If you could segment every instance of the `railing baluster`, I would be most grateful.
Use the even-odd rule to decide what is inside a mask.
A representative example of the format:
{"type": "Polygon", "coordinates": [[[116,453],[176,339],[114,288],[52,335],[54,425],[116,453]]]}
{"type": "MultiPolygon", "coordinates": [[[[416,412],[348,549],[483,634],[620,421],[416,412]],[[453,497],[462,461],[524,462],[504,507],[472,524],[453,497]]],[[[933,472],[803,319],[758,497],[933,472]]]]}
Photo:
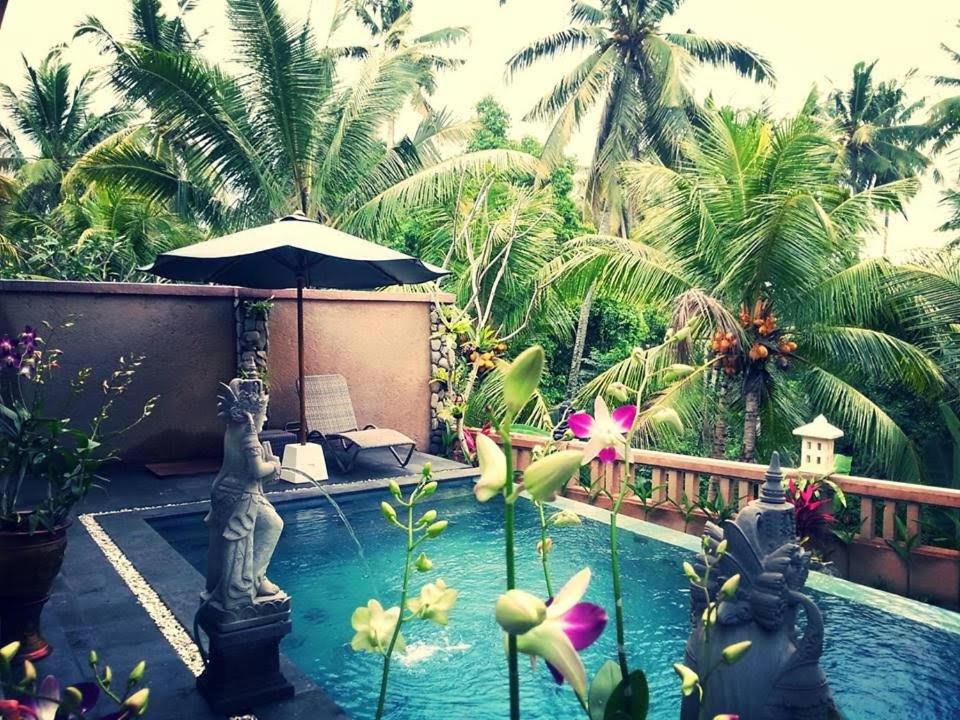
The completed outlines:
{"type": "Polygon", "coordinates": [[[699,474],[692,472],[686,472],[684,475],[684,492],[687,496],[688,502],[695,503],[699,502],[699,474]]]}
{"type": "Polygon", "coordinates": [[[730,478],[724,477],[719,477],[717,480],[717,485],[719,494],[725,504],[729,504],[731,500],[731,482],[730,478]]]}
{"type": "Polygon", "coordinates": [[[653,499],[656,502],[665,502],[667,498],[667,471],[661,467],[654,467],[652,471],[653,499]]]}
{"type": "Polygon", "coordinates": [[[680,502],[681,498],[681,492],[680,488],[681,478],[681,473],[678,471],[670,468],[667,472],[667,498],[676,502],[680,502]]]}
{"type": "Polygon", "coordinates": [[[858,536],[868,540],[874,538],[874,506],[873,499],[868,497],[861,497],[860,510],[860,520],[861,522],[858,536]]]}
{"type": "Polygon", "coordinates": [[[743,508],[748,503],[752,500],[752,484],[747,480],[739,480],[737,485],[738,489],[738,504],[739,508],[743,508]]]}
{"type": "Polygon", "coordinates": [[[920,505],[916,503],[907,503],[906,508],[906,525],[907,533],[911,536],[921,531],[920,524],[920,505]]]}
{"type": "Polygon", "coordinates": [[[895,502],[888,500],[883,501],[882,522],[882,537],[885,539],[895,539],[895,526],[896,506],[895,502]]]}

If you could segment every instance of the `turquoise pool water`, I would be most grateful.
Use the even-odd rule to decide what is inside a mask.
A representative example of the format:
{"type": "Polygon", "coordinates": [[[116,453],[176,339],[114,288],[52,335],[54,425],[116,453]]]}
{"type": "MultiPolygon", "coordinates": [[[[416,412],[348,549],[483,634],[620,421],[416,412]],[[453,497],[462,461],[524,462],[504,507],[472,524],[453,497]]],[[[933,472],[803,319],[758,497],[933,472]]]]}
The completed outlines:
{"type": "MultiPolygon", "coordinates": [[[[286,526],[271,568],[271,577],[293,597],[294,631],[283,644],[283,651],[357,720],[373,717],[381,658],[351,651],[350,614],[373,595],[389,607],[398,598],[403,534],[385,524],[377,506],[387,493],[372,491],[337,496],[365,548],[363,560],[334,510],[322,498],[278,504],[286,526]]],[[[477,505],[466,483],[442,486],[433,505],[451,524],[446,534],[426,548],[435,562],[435,571],[414,577],[417,584],[441,577],[461,593],[447,629],[421,622],[407,625],[408,656],[397,661],[391,674],[388,717],[392,720],[492,720],[507,717],[506,673],[501,636],[492,616],[492,604],[504,586],[502,512],[495,504],[477,505]]],[[[827,621],[824,667],[841,711],[847,720],[917,720],[960,718],[960,635],[834,595],[813,591],[827,621]]],[[[689,551],[628,531],[622,555],[629,650],[634,665],[645,669],[652,689],[651,719],[676,720],[680,693],[670,665],[681,658],[688,629],[688,590],[679,566],[689,551]]],[[[557,586],[583,566],[590,565],[595,575],[586,598],[613,611],[606,524],[587,519],[581,527],[554,529],[555,549],[550,562],[557,586]]],[[[569,687],[557,688],[542,662],[533,672],[525,661],[521,666],[523,717],[528,720],[563,720],[584,717],[569,687]]],[[[535,549],[540,532],[532,503],[518,502],[518,582],[523,588],[545,595],[543,579],[535,549]]],[[[205,562],[206,535],[197,515],[151,520],[155,529],[199,570],[205,562]]],[[[598,642],[582,654],[590,674],[615,653],[612,622],[598,642]]]]}

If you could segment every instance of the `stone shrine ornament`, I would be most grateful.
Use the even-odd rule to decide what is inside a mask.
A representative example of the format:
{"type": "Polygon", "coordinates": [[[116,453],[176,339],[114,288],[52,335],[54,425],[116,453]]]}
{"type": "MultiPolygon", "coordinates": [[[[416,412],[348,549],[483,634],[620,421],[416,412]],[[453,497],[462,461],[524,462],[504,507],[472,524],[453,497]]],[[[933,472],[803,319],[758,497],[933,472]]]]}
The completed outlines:
{"type": "MultiPolygon", "coordinates": [[[[823,649],[823,617],[815,602],[801,592],[807,578],[810,556],[797,542],[794,506],[786,500],[778,453],[774,452],[757,500],[746,505],[734,521],[724,521],[722,528],[708,521],[704,534],[704,553],[711,566],[708,590],[711,601],[716,602],[719,589],[728,578],[739,573],[741,579],[735,596],[719,604],[716,624],[711,627],[709,644],[705,649],[702,619],[707,600],[701,587],[691,587],[691,620],[693,628],[685,649],[685,664],[699,674],[718,665],[707,681],[705,710],[702,714],[697,692],[683,699],[680,720],[694,720],[726,713],[737,714],[743,720],[825,720],[836,716],[835,704],[819,662],[823,649]],[[724,647],[746,640],[753,642],[751,648],[735,665],[723,666],[721,653],[724,647]],[[806,618],[802,636],[796,623],[801,610],[806,618]],[[715,549],[723,539],[727,541],[726,552],[718,557],[715,549]]],[[[702,578],[705,569],[702,556],[695,568],[702,578]]]]}
{"type": "Polygon", "coordinates": [[[222,466],[211,487],[211,508],[204,520],[210,530],[206,583],[195,623],[209,638],[209,649],[204,651],[198,631],[196,638],[206,665],[196,685],[215,711],[231,716],[272,700],[291,697],[295,690],[279,670],[279,641],[291,631],[290,598],[265,575],[283,528],[283,522],[263,492],[263,482],[279,479],[280,461],[258,436],[265,422],[268,398],[260,379],[234,378],[219,397],[219,416],[226,421],[222,466]]]}

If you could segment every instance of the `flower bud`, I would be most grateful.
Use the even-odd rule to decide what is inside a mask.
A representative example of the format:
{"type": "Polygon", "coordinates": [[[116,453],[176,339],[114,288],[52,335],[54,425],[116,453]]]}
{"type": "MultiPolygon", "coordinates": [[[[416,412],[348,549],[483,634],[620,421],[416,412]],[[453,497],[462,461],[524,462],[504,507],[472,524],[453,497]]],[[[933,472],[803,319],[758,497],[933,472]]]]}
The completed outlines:
{"type": "Polygon", "coordinates": [[[503,397],[509,413],[514,416],[518,414],[528,402],[539,385],[545,361],[544,350],[538,345],[534,345],[521,353],[510,365],[505,375],[503,390],[503,397]]]}
{"type": "Polygon", "coordinates": [[[657,410],[650,417],[648,421],[650,424],[658,427],[671,430],[677,433],[682,433],[684,428],[682,420],[676,410],[668,407],[657,410]]]}
{"type": "Polygon", "coordinates": [[[556,493],[565,486],[575,473],[579,472],[583,457],[582,452],[574,450],[564,450],[552,454],[530,464],[524,472],[524,489],[536,500],[542,502],[553,499],[556,493]]]}
{"type": "Polygon", "coordinates": [[[380,506],[383,516],[389,521],[393,523],[397,523],[397,514],[395,509],[387,501],[383,501],[380,506]]]}
{"type": "Polygon", "coordinates": [[[420,493],[420,497],[427,497],[435,493],[439,484],[435,481],[430,481],[432,482],[427,483],[421,488],[420,493]]]}
{"type": "Polygon", "coordinates": [[[448,527],[448,520],[442,520],[433,523],[427,528],[426,533],[427,537],[432,538],[436,538],[448,527]]]}
{"type": "Polygon", "coordinates": [[[91,650],[89,654],[89,663],[92,665],[96,665],[99,659],[96,650],[91,650]]]}
{"type": "Polygon", "coordinates": [[[538,541],[536,547],[537,554],[541,556],[545,554],[549,554],[552,550],[553,546],[553,539],[548,537],[545,542],[543,541],[538,541]]]}
{"type": "Polygon", "coordinates": [[[0,648],[0,671],[8,672],[10,668],[13,659],[19,650],[20,646],[19,642],[16,641],[0,648]]]}
{"type": "Polygon", "coordinates": [[[721,556],[725,554],[728,546],[728,541],[724,538],[717,546],[715,550],[715,555],[721,556]]]}
{"type": "Polygon", "coordinates": [[[680,663],[674,663],[673,668],[681,680],[681,689],[684,696],[690,696],[696,688],[699,682],[699,676],[690,668],[680,663]]]}
{"type": "Polygon", "coordinates": [[[665,368],[663,375],[663,381],[666,383],[671,383],[686,377],[693,373],[695,369],[694,367],[686,364],[676,363],[665,368]]]}
{"type": "Polygon", "coordinates": [[[683,571],[686,576],[692,583],[699,584],[701,583],[701,579],[691,563],[685,561],[683,564],[683,571]]]}
{"type": "Polygon", "coordinates": [[[531,594],[521,590],[509,590],[498,598],[495,608],[495,616],[497,622],[506,633],[514,635],[522,635],[545,621],[547,609],[544,602],[531,594]]]}
{"type": "Polygon", "coordinates": [[[112,681],[113,676],[111,667],[108,664],[104,669],[102,679],[102,681],[105,687],[109,687],[112,681]]]}
{"type": "Polygon", "coordinates": [[[143,715],[146,710],[149,698],[149,688],[144,688],[129,696],[123,703],[122,708],[137,716],[143,715]]]}
{"type": "Polygon", "coordinates": [[[22,672],[23,672],[23,682],[28,683],[34,683],[37,678],[37,673],[35,665],[29,660],[24,660],[22,672]]]}
{"type": "Polygon", "coordinates": [[[506,458],[501,448],[489,436],[479,432],[476,437],[476,450],[480,468],[480,476],[475,485],[474,492],[478,502],[487,502],[501,492],[506,483],[506,458]]]}
{"type": "Polygon", "coordinates": [[[401,489],[399,485],[395,480],[391,479],[388,483],[388,487],[390,492],[398,499],[401,495],[401,489]]]}
{"type": "Polygon", "coordinates": [[[73,686],[69,686],[64,689],[63,696],[61,700],[61,707],[69,713],[80,709],[83,701],[83,693],[77,688],[73,686]]]}
{"type": "Polygon", "coordinates": [[[724,662],[729,665],[736,663],[749,650],[752,645],[751,641],[743,641],[726,646],[722,651],[722,657],[724,662]]]}
{"type": "Polygon", "coordinates": [[[711,605],[704,609],[701,617],[702,623],[706,626],[711,626],[715,624],[717,620],[717,609],[715,605],[711,605]]]}
{"type": "Polygon", "coordinates": [[[612,398],[622,403],[626,402],[631,399],[632,390],[622,382],[614,382],[607,387],[607,394],[612,398]]]}
{"type": "Polygon", "coordinates": [[[424,553],[420,553],[415,562],[415,568],[420,572],[427,572],[433,568],[433,563],[424,553]]]}
{"type": "Polygon", "coordinates": [[[560,528],[565,527],[577,526],[582,524],[582,521],[579,515],[571,510],[566,509],[558,512],[549,519],[549,525],[560,528]]]}
{"type": "Polygon", "coordinates": [[[128,677],[128,682],[131,684],[136,684],[142,679],[145,671],[146,665],[145,661],[141,660],[134,667],[131,671],[128,677]]]}
{"type": "Polygon", "coordinates": [[[436,520],[437,516],[436,510],[429,510],[424,513],[424,515],[418,520],[417,524],[421,526],[426,525],[432,523],[436,520]]]}
{"type": "Polygon", "coordinates": [[[423,478],[427,478],[431,477],[432,473],[432,462],[425,462],[421,470],[421,474],[423,478]]]}
{"type": "Polygon", "coordinates": [[[721,587],[719,593],[719,598],[722,600],[733,598],[736,594],[739,587],[740,579],[740,574],[735,574],[726,580],[721,587]]]}

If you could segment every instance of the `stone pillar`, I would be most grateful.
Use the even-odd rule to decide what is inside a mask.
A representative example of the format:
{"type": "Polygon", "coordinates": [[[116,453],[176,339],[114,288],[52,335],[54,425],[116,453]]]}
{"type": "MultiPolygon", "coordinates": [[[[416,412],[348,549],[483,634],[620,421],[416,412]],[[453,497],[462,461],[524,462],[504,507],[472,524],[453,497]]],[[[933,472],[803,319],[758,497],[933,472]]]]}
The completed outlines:
{"type": "Polygon", "coordinates": [[[240,299],[235,306],[237,354],[237,372],[239,377],[248,377],[255,376],[261,379],[266,379],[269,338],[269,302],[261,301],[256,302],[240,299]]]}
{"type": "MultiPolygon", "coordinates": [[[[432,378],[441,367],[451,373],[455,362],[455,348],[443,331],[444,327],[440,317],[440,306],[435,301],[430,311],[430,360],[431,364],[430,373],[432,378]]],[[[446,385],[442,383],[431,383],[430,414],[430,431],[428,452],[432,454],[439,454],[443,449],[443,433],[442,422],[438,417],[438,411],[446,397],[447,391],[446,385]]]]}

